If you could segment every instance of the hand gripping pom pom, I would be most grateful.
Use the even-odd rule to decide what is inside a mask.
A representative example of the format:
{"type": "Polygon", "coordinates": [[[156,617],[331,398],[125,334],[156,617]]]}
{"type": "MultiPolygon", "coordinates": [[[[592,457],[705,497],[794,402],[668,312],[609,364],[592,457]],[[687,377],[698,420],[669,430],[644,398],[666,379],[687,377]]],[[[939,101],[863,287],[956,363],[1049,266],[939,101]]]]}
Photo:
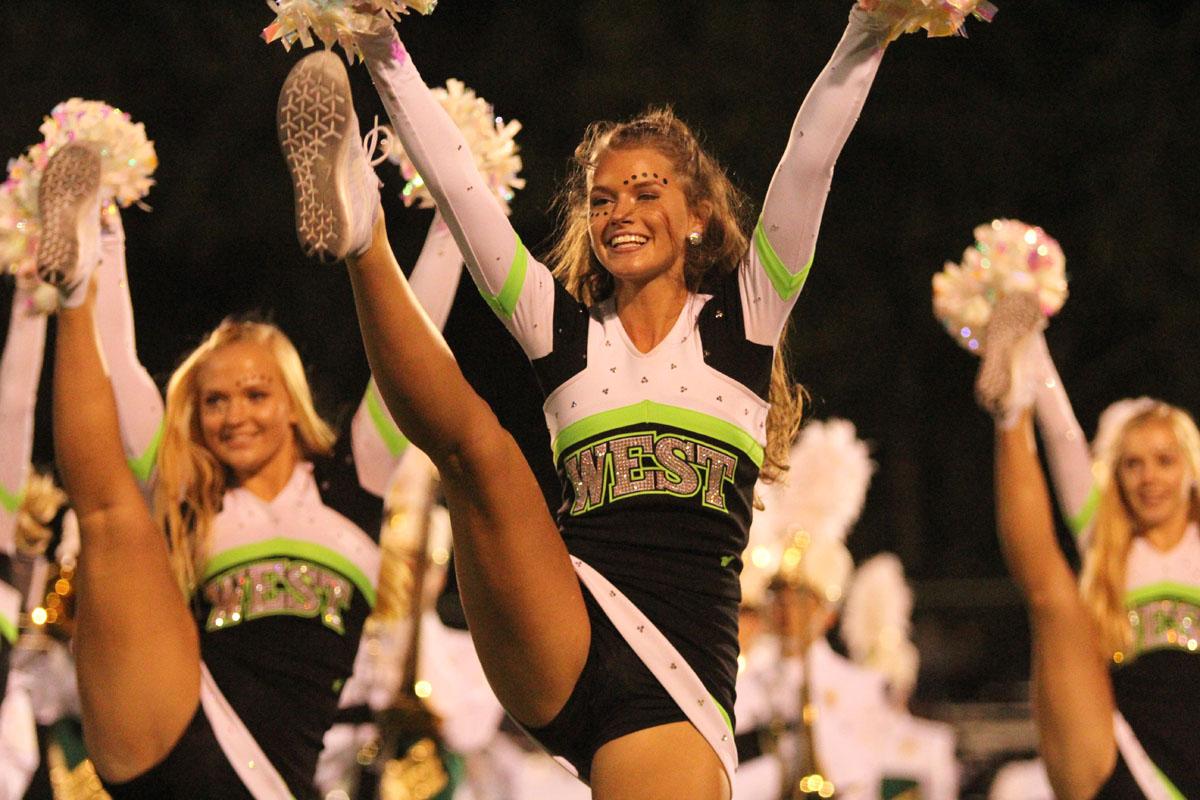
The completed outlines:
{"type": "Polygon", "coordinates": [[[356,40],[357,35],[376,31],[381,24],[390,25],[412,9],[425,16],[433,12],[437,4],[437,0],[344,0],[267,0],[267,5],[276,15],[275,20],[262,31],[262,36],[268,43],[280,40],[288,51],[298,40],[304,49],[313,47],[315,35],[328,49],[339,43],[351,59],[364,58],[356,40]]]}
{"type": "Polygon", "coordinates": [[[22,156],[9,160],[7,180],[0,186],[0,267],[31,281],[36,272],[35,262],[40,229],[40,215],[38,207],[38,189],[44,169],[59,149],[72,142],[90,142],[95,144],[101,157],[101,203],[117,202],[122,208],[138,202],[147,194],[154,182],[152,176],[157,166],[157,158],[153,142],[147,139],[142,123],[133,123],[128,114],[102,102],[73,98],[55,106],[39,128],[45,140],[32,146],[22,156]]]}
{"type": "MultiPolygon", "coordinates": [[[[509,202],[513,199],[515,190],[525,187],[525,179],[518,177],[523,164],[514,137],[521,129],[521,123],[513,119],[506,123],[494,114],[493,106],[457,79],[449,79],[445,89],[437,88],[431,91],[462,133],[475,159],[476,166],[506,213],[510,213],[509,202]]],[[[403,201],[409,206],[416,204],[422,208],[435,208],[434,200],[415,167],[396,139],[387,158],[397,165],[407,182],[402,192],[403,201]]]]}
{"type": "Polygon", "coordinates": [[[958,343],[970,352],[981,354],[986,344],[986,331],[994,307],[999,297],[1018,292],[1030,292],[1036,295],[1042,313],[1048,318],[1060,311],[1068,295],[1064,254],[1057,241],[1038,228],[1015,220],[998,219],[975,228],[976,243],[964,252],[961,264],[947,262],[943,271],[933,276],[933,303],[935,316],[958,343]]]}
{"type": "Polygon", "coordinates": [[[972,16],[987,22],[992,20],[996,12],[996,7],[985,0],[859,0],[859,6],[869,12],[889,21],[890,26],[887,41],[891,42],[904,33],[910,33],[925,29],[929,37],[939,37],[963,33],[966,16],[972,16]]]}

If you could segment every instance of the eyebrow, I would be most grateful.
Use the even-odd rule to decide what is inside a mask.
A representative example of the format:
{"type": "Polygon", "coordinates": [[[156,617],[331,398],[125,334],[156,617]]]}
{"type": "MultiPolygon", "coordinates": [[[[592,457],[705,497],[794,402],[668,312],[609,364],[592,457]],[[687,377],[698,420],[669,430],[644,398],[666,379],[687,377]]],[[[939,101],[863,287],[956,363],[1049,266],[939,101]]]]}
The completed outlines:
{"type": "MultiPolygon", "coordinates": [[[[649,178],[641,179],[631,185],[630,188],[637,189],[652,187],[662,187],[661,179],[649,178]]],[[[615,193],[612,189],[592,183],[591,193],[599,192],[611,195],[615,193]]],[[[622,186],[629,186],[628,182],[623,182],[622,186]]]]}

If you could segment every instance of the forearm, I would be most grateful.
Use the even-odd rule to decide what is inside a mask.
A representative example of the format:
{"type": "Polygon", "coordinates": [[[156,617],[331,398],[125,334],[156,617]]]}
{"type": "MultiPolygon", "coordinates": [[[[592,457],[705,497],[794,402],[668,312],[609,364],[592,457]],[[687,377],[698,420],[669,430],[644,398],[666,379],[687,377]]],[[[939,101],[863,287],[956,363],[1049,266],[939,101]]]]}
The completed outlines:
{"type": "Polygon", "coordinates": [[[472,152],[464,137],[430,91],[393,30],[389,28],[386,33],[361,40],[368,68],[397,135],[444,217],[481,291],[494,297],[500,294],[521,245],[506,216],[477,169],[472,152]]]}
{"type": "Polygon", "coordinates": [[[787,270],[795,275],[807,267],[813,255],[818,231],[836,162],[861,112],[884,52],[886,26],[856,7],[852,12],[848,26],[831,58],[808,92],[794,121],[786,150],[777,168],[764,202],[761,224],[763,233],[787,270]]]}
{"type": "Polygon", "coordinates": [[[7,551],[23,493],[32,453],[36,402],[42,367],[46,328],[46,318],[32,309],[29,293],[18,289],[14,295],[4,352],[0,360],[0,444],[0,523],[0,549],[7,551]]]}
{"type": "Polygon", "coordinates": [[[1078,536],[1087,525],[1083,519],[1093,488],[1092,462],[1087,440],[1073,410],[1042,335],[1037,333],[1031,340],[1027,357],[1029,366],[1036,371],[1035,407],[1037,423],[1046,452],[1047,460],[1060,510],[1078,536]]]}
{"type": "MultiPolygon", "coordinates": [[[[102,262],[96,278],[98,286],[95,311],[96,327],[103,356],[108,369],[116,404],[121,437],[125,454],[139,481],[145,483],[149,479],[163,417],[163,400],[156,385],[137,357],[133,311],[126,268],[124,236],[118,215],[101,237],[102,262]]],[[[112,220],[116,212],[106,213],[106,219],[112,220]]]]}

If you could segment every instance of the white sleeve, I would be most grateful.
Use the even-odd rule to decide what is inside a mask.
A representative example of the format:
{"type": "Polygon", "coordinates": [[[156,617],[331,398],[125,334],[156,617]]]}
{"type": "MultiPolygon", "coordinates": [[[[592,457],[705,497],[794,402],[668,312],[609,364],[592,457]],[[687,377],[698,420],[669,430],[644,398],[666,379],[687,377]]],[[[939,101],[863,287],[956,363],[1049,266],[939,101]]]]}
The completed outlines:
{"type": "MultiPolygon", "coordinates": [[[[372,378],[351,423],[351,444],[360,485],[368,491],[382,497],[409,443],[387,410],[372,378]]],[[[447,226],[439,214],[435,214],[423,247],[408,281],[417,300],[438,331],[443,330],[451,310],[462,272],[462,258],[447,226]]]]}
{"type": "Polygon", "coordinates": [[[1033,337],[1024,357],[1036,377],[1035,409],[1036,419],[1044,446],[1054,489],[1062,513],[1082,547],[1093,518],[1098,494],[1094,487],[1091,457],[1087,440],[1075,416],[1042,334],[1038,333],[1033,337]]]}
{"type": "Polygon", "coordinates": [[[98,291],[95,310],[95,322],[101,352],[108,371],[116,402],[122,442],[128,462],[139,484],[144,487],[148,485],[154,465],[162,429],[164,406],[162,397],[154,381],[137,358],[133,315],[125,259],[125,237],[118,210],[114,207],[104,212],[104,228],[101,235],[101,262],[98,272],[98,291]]]}
{"type": "Polygon", "coordinates": [[[375,85],[397,135],[446,220],[478,290],[531,360],[547,355],[552,348],[554,281],[548,269],[529,254],[477,167],[463,135],[431,93],[396,34],[394,26],[389,25],[382,32],[357,38],[375,85]]]}
{"type": "Polygon", "coordinates": [[[0,362],[0,475],[0,552],[11,554],[15,545],[16,525],[32,455],[36,402],[42,368],[47,318],[34,310],[31,293],[18,288],[14,293],[5,347],[0,362]]]}
{"type": "Polygon", "coordinates": [[[855,6],[848,25],[832,57],[809,90],[794,121],[789,141],[766,195],[761,217],[755,229],[749,258],[739,274],[747,339],[760,344],[774,346],[808,275],[813,260],[818,232],[833,174],[835,163],[861,111],[884,52],[888,26],[855,6]]]}

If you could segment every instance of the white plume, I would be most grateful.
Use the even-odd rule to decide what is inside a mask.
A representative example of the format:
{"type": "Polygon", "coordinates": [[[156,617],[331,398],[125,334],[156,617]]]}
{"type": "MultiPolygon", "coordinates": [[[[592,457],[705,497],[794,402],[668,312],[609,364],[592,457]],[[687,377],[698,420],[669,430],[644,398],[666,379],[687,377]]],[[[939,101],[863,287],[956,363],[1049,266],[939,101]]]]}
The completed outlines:
{"type": "Polygon", "coordinates": [[[884,674],[893,688],[905,694],[909,693],[915,684],[919,659],[915,646],[910,642],[913,601],[912,592],[905,579],[903,566],[898,557],[890,553],[881,553],[864,562],[859,568],[848,592],[842,616],[841,633],[853,661],[884,674]]]}
{"type": "MultiPolygon", "coordinates": [[[[867,444],[858,438],[854,424],[842,419],[809,422],[802,430],[790,453],[790,468],[775,484],[758,484],[756,491],[765,508],[755,512],[751,527],[742,578],[743,596],[747,602],[757,602],[769,581],[780,568],[782,555],[798,531],[806,531],[812,541],[829,540],[841,543],[861,513],[874,467],[867,444]]],[[[840,587],[814,587],[827,588],[840,596],[840,587]]]]}

